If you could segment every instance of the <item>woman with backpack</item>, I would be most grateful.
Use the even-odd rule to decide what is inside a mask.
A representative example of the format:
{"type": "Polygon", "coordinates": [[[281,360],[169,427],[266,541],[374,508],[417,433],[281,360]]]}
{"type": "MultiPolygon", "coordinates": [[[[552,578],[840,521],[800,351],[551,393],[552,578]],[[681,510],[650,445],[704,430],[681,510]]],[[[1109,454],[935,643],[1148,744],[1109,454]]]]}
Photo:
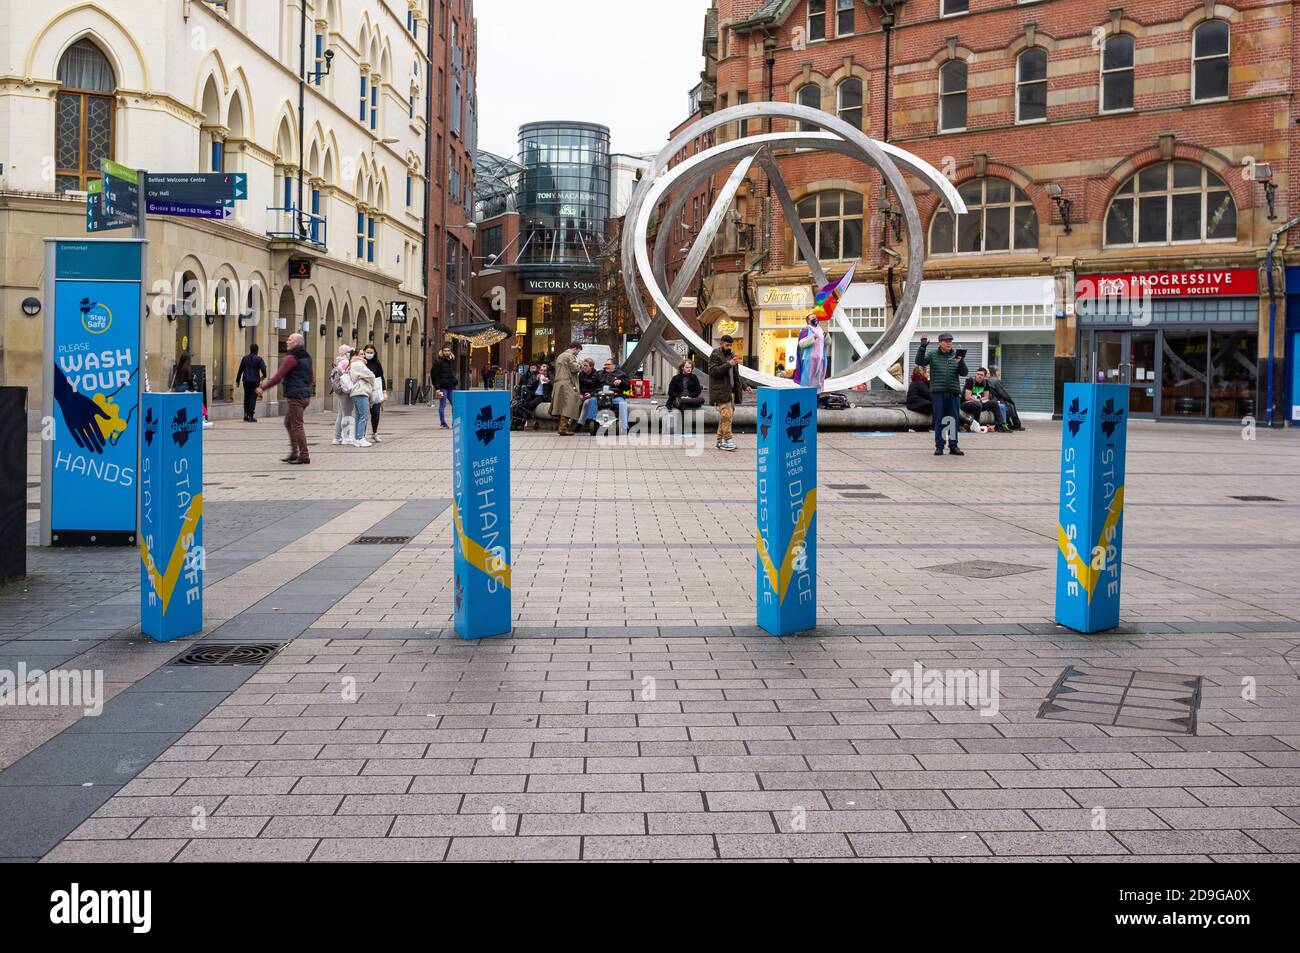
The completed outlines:
{"type": "Polygon", "coordinates": [[[370,400],[370,418],[371,440],[376,443],[381,442],[378,433],[381,410],[381,406],[387,398],[383,368],[373,345],[367,344],[362,352],[367,368],[373,373],[375,382],[373,393],[370,400]]]}
{"type": "Polygon", "coordinates": [[[330,389],[336,400],[336,419],[333,445],[351,445],[355,442],[354,431],[355,410],[351,394],[352,384],[349,372],[352,347],[343,343],[339,348],[337,361],[330,373],[330,389]]]}

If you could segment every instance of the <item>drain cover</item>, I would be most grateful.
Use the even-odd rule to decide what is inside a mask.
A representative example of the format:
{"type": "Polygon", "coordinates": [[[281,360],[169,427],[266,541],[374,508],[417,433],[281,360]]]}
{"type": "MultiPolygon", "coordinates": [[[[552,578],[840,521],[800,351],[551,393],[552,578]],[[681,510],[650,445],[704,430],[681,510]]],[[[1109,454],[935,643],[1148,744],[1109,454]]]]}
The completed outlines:
{"type": "Polygon", "coordinates": [[[839,491],[852,490],[867,490],[871,488],[866,484],[829,484],[826,486],[830,489],[839,491]]]}
{"type": "Polygon", "coordinates": [[[362,536],[354,540],[352,544],[361,545],[404,545],[410,542],[412,537],[408,536],[362,536]]]}
{"type": "Polygon", "coordinates": [[[1228,497],[1237,501],[1251,502],[1282,502],[1279,498],[1269,496],[1257,495],[1237,495],[1228,497]]]}
{"type": "Polygon", "coordinates": [[[926,567],[929,571],[951,574],[976,579],[987,579],[1038,571],[1041,567],[1012,564],[983,560],[973,560],[938,566],[926,567]]]}
{"type": "Polygon", "coordinates": [[[282,643],[264,643],[248,644],[201,644],[197,645],[175,660],[172,664],[183,665],[260,665],[270,660],[283,647],[282,643]]]}
{"type": "Polygon", "coordinates": [[[1078,722],[1109,726],[1148,729],[1165,732],[1195,734],[1197,713],[1201,698],[1201,676],[1114,669],[1080,665],[1067,667],[1050,691],[1038,714],[1039,719],[1078,722]]]}
{"type": "Polygon", "coordinates": [[[847,499],[881,499],[886,497],[883,493],[869,492],[847,492],[841,494],[847,499]]]}

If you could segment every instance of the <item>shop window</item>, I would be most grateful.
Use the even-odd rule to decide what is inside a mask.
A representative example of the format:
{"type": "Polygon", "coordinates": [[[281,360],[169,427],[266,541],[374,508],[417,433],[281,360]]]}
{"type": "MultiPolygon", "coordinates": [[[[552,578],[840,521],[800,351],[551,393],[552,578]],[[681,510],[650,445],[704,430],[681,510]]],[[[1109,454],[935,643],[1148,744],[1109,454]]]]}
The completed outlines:
{"type": "MultiPolygon", "coordinates": [[[[863,198],[856,192],[826,191],[808,196],[799,201],[797,207],[801,226],[808,237],[819,261],[844,260],[856,260],[862,256],[862,230],[863,198]]],[[[796,242],[795,260],[803,260],[796,242]]]]}
{"type": "Polygon", "coordinates": [[[947,62],[941,67],[939,75],[939,132],[965,130],[967,119],[967,65],[965,61],[953,59],[947,62]]]}
{"type": "Polygon", "coordinates": [[[930,254],[941,255],[1034,250],[1038,244],[1038,224],[1035,210],[1026,193],[1008,180],[997,178],[982,178],[966,182],[958,189],[969,211],[954,220],[952,213],[943,207],[935,213],[930,225],[930,254]]]}
{"type": "Polygon", "coordinates": [[[112,158],[114,141],[114,94],[116,81],[112,67],[100,49],[90,40],[81,40],[67,50],[60,61],[56,75],[62,86],[56,97],[55,114],[55,137],[56,191],[86,190],[90,181],[100,179],[100,161],[112,158]]]}
{"type": "Polygon", "coordinates": [[[1217,174],[1195,163],[1176,161],[1146,167],[1124,182],[1117,191],[1106,213],[1104,242],[1107,246],[1172,244],[1208,241],[1235,241],[1237,225],[1235,204],[1225,183],[1217,174]]]}
{"type": "Polygon", "coordinates": [[[1045,120],[1047,116],[1047,51],[1040,47],[1031,47],[1021,52],[1017,58],[1016,111],[1016,122],[1023,123],[1045,120]]]}
{"type": "Polygon", "coordinates": [[[1193,58],[1192,101],[1200,101],[1227,98],[1229,73],[1229,27],[1227,22],[1222,20],[1207,20],[1197,26],[1193,33],[1193,58]]]}
{"type": "Polygon", "coordinates": [[[1253,331],[1212,331],[1210,333],[1210,417],[1225,419],[1239,419],[1256,414],[1255,400],[1258,389],[1258,334],[1253,331]]]}
{"type": "Polygon", "coordinates": [[[1104,44],[1101,55],[1101,97],[1100,108],[1102,112],[1113,112],[1133,109],[1134,93],[1134,40],[1132,36],[1121,34],[1108,37],[1104,44]]]}
{"type": "MultiPolygon", "coordinates": [[[[815,83],[809,83],[799,88],[796,95],[798,105],[820,110],[821,106],[821,87],[815,83]]],[[[797,128],[801,132],[816,132],[818,127],[810,123],[800,121],[797,128]]]]}
{"type": "Polygon", "coordinates": [[[837,88],[837,114],[840,119],[857,129],[862,129],[863,91],[863,85],[861,80],[855,77],[847,79],[840,83],[837,88]]]}

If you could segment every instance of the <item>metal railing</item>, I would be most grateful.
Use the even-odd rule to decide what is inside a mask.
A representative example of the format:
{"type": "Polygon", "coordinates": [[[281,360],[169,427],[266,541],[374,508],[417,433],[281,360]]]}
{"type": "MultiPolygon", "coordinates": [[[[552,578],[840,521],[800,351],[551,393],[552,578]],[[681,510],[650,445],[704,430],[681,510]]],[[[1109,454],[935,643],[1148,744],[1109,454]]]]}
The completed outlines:
{"type": "Polygon", "coordinates": [[[266,233],[270,238],[298,240],[323,247],[328,245],[328,221],[326,216],[300,210],[295,205],[286,207],[267,207],[266,212],[276,213],[274,227],[267,229],[266,233]]]}

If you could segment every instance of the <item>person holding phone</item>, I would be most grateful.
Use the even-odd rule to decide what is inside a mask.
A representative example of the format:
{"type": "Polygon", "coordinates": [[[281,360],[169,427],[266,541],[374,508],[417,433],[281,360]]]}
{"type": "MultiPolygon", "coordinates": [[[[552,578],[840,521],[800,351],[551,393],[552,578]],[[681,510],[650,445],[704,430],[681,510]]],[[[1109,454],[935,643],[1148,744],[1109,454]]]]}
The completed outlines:
{"type": "Polygon", "coordinates": [[[939,334],[938,350],[932,354],[928,351],[929,337],[922,334],[915,364],[919,367],[929,367],[930,387],[933,406],[932,415],[936,447],[935,455],[943,455],[945,438],[951,455],[965,455],[958,445],[961,414],[962,381],[969,373],[965,360],[966,349],[953,350],[953,335],[946,332],[939,334]]]}

